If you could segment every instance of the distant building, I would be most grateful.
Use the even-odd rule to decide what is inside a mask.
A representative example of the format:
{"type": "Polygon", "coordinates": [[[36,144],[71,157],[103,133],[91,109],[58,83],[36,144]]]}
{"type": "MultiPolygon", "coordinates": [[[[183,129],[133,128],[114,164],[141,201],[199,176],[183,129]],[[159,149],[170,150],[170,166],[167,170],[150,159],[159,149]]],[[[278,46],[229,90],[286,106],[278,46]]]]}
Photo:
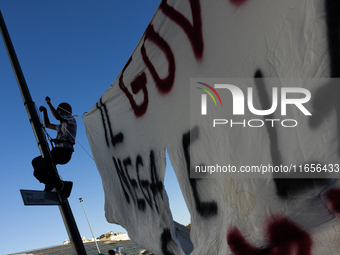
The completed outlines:
{"type": "Polygon", "coordinates": [[[122,232],[115,233],[111,231],[106,234],[102,234],[101,236],[97,238],[97,240],[102,241],[116,241],[129,240],[129,238],[127,234],[125,233],[120,233],[122,232]]]}

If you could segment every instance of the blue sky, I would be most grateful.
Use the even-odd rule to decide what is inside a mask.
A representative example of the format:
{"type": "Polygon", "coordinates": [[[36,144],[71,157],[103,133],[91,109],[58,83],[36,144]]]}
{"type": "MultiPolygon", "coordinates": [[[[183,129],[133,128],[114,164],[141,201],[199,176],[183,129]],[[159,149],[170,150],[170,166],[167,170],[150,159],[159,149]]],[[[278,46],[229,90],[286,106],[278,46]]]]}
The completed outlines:
{"type": "MultiPolygon", "coordinates": [[[[73,108],[73,113],[80,116],[91,109],[100,97],[116,78],[136,46],[159,4],[159,0],[140,1],[136,0],[122,1],[106,0],[102,1],[74,0],[51,1],[41,0],[30,1],[20,0],[0,0],[0,9],[4,18],[33,99],[38,107],[44,104],[45,97],[49,96],[55,105],[63,101],[69,102],[73,108]]],[[[68,237],[58,207],[54,206],[24,206],[19,190],[24,189],[41,190],[45,187],[34,178],[31,160],[40,154],[2,39],[0,45],[0,113],[1,123],[0,127],[1,139],[0,155],[1,165],[0,198],[0,232],[1,254],[5,254],[62,244],[68,237]]],[[[78,126],[77,143],[73,157],[69,164],[57,168],[63,179],[73,181],[74,185],[69,202],[78,226],[81,236],[92,237],[83,209],[79,201],[80,196],[84,199],[84,204],[94,232],[97,237],[109,231],[126,232],[122,227],[107,223],[104,214],[104,194],[99,173],[94,162],[85,151],[91,153],[82,119],[77,117],[78,126]]],[[[168,193],[174,220],[184,224],[190,223],[190,217],[172,169],[168,162],[165,179],[165,187],[168,193]]],[[[53,138],[56,132],[52,130],[48,132],[53,138]]],[[[58,122],[51,117],[52,124],[58,122]]]]}

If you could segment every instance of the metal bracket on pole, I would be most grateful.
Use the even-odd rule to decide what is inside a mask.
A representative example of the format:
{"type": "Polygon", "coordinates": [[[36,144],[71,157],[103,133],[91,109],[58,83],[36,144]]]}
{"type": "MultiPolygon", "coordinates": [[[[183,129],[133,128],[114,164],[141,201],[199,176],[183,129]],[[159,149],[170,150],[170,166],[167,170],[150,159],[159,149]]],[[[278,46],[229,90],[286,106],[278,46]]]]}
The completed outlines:
{"type": "MultiPolygon", "coordinates": [[[[34,102],[33,102],[16,54],[5,23],[2,14],[0,10],[0,30],[12,67],[20,90],[27,112],[30,122],[38,144],[39,149],[41,153],[42,157],[50,157],[50,151],[46,139],[45,135],[42,129],[38,114],[36,110],[34,102]]],[[[58,205],[67,231],[73,248],[74,253],[78,255],[85,255],[86,251],[82,241],[75,221],[70,207],[67,198],[65,201],[58,205]]]]}

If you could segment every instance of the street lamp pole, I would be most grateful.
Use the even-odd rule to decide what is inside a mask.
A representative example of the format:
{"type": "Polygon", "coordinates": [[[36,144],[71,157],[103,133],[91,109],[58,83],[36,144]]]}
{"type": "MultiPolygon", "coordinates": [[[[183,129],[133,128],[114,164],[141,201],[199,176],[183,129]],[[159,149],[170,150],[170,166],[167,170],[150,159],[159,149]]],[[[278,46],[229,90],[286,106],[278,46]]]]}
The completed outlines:
{"type": "Polygon", "coordinates": [[[86,217],[91,231],[93,237],[98,251],[98,254],[102,254],[100,252],[100,250],[98,246],[97,242],[92,229],[91,225],[86,212],[85,207],[84,207],[82,198],[79,198],[80,202],[81,203],[86,217]]]}
{"type": "MultiPolygon", "coordinates": [[[[50,157],[50,152],[39,118],[38,114],[35,107],[35,104],[32,99],[25,79],[20,65],[11,40],[5,23],[0,9],[0,30],[12,67],[19,87],[30,122],[40,151],[43,158],[50,157]]],[[[80,255],[87,254],[83,244],[72,212],[69,203],[66,198],[59,206],[60,211],[68,234],[75,254],[80,255]]],[[[58,170],[55,168],[56,174],[58,170]]]]}

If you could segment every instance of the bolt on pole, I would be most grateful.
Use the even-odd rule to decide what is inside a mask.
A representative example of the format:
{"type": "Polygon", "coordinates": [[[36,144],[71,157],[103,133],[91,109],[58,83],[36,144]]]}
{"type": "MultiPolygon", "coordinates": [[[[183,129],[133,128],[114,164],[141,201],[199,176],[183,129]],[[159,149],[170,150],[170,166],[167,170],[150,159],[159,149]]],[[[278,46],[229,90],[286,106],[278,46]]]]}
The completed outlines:
{"type": "MultiPolygon", "coordinates": [[[[0,9],[0,30],[12,67],[20,90],[27,112],[30,122],[38,144],[39,149],[41,153],[42,157],[50,157],[50,151],[44,134],[41,125],[38,114],[35,107],[35,103],[33,102],[27,85],[20,65],[11,40],[5,23],[0,9]]],[[[59,205],[59,208],[75,254],[80,255],[85,255],[86,251],[82,241],[76,224],[70,207],[67,198],[65,201],[59,205]]]]}

